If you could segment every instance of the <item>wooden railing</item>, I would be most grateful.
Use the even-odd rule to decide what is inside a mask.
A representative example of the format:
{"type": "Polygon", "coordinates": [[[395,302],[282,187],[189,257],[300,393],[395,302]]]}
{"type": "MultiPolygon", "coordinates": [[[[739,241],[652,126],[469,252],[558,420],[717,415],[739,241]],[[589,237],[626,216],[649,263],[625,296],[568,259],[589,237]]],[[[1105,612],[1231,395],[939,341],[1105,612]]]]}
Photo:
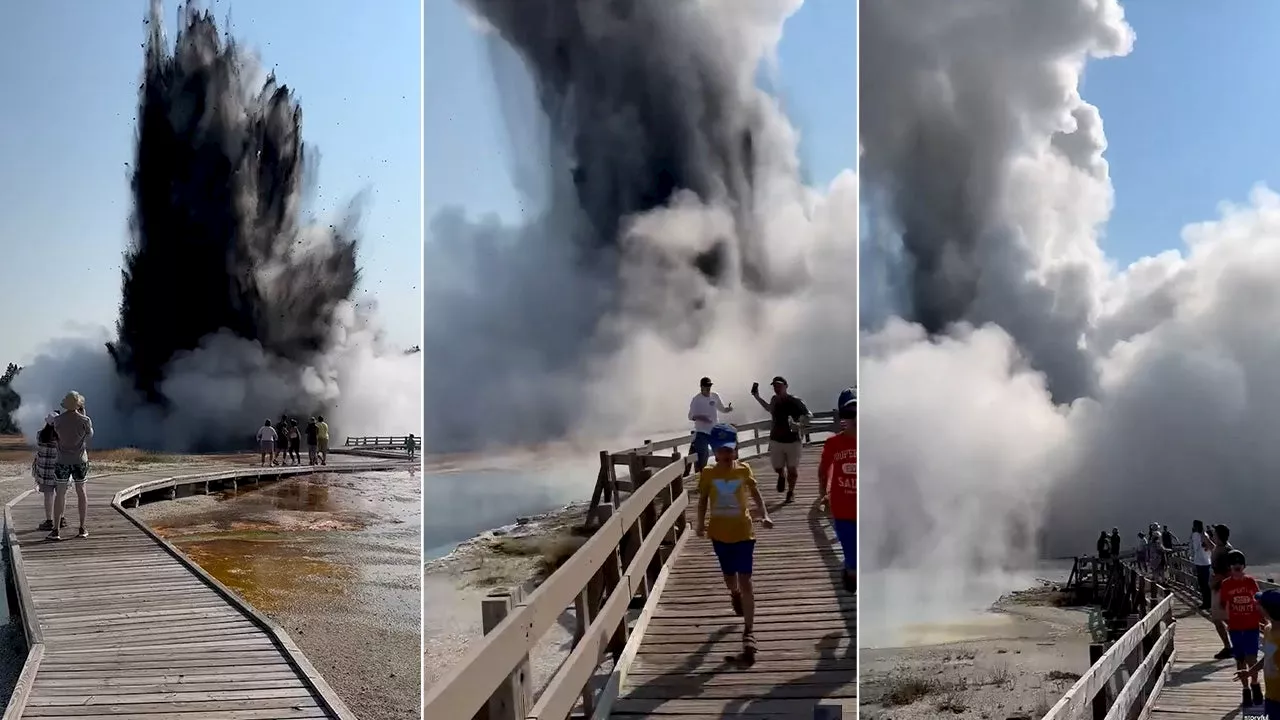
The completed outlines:
{"type": "MultiPolygon", "coordinates": [[[[592,526],[597,520],[597,509],[601,503],[616,503],[622,492],[630,492],[632,488],[631,478],[641,469],[653,466],[662,466],[680,456],[680,450],[688,448],[692,441],[692,433],[657,441],[645,440],[642,445],[617,452],[601,451],[599,472],[587,512],[587,523],[592,526]],[[627,476],[619,479],[617,470],[619,466],[628,468],[627,476]],[[664,451],[671,451],[670,455],[659,454],[664,451]]],[[[738,457],[747,458],[760,454],[767,449],[771,419],[735,425],[738,432],[738,457]]],[[[836,411],[814,413],[802,437],[805,443],[811,442],[813,434],[827,434],[837,430],[836,411]]]]}
{"type": "MultiPolygon", "coordinates": [[[[464,659],[425,693],[422,717],[431,719],[544,720],[567,718],[576,708],[588,718],[619,689],[613,681],[598,689],[591,681],[606,658],[618,665],[631,639],[627,613],[635,601],[646,602],[656,584],[664,582],[667,559],[677,554],[689,536],[685,513],[690,501],[685,484],[692,462],[675,450],[691,442],[687,434],[615,453],[603,451],[590,516],[597,528],[588,541],[526,598],[519,587],[492,590],[481,607],[485,637],[472,645],[464,659]],[[530,653],[571,605],[575,619],[573,649],[534,701],[529,660],[530,653]],[[628,467],[626,478],[617,477],[616,464],[628,467]]],[[[739,450],[748,455],[766,441],[759,432],[768,422],[739,425],[739,450]]],[[[833,430],[830,412],[817,415],[805,437],[833,430]]]]}
{"type": "MultiPolygon", "coordinates": [[[[345,447],[360,447],[367,446],[397,449],[404,449],[407,436],[346,436],[345,447]]],[[[414,437],[414,446],[417,450],[422,448],[422,437],[414,437]]]]}
{"type": "MultiPolygon", "coordinates": [[[[1176,621],[1173,615],[1174,594],[1140,573],[1130,559],[1098,561],[1110,568],[1103,586],[1103,611],[1110,616],[1113,629],[1118,621],[1127,628],[1109,646],[1101,643],[1090,645],[1091,667],[1044,716],[1043,720],[1127,720],[1148,715],[1154,699],[1166,681],[1173,658],[1176,621]]],[[[1103,570],[1100,566],[1093,579],[1103,570]]]]}

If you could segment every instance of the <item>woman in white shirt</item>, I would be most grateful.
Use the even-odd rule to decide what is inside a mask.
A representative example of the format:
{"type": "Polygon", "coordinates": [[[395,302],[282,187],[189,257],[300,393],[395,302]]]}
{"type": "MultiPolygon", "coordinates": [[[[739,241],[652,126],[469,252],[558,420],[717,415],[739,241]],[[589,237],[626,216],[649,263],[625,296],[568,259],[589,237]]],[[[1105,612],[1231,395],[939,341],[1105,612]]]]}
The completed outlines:
{"type": "Polygon", "coordinates": [[[1202,597],[1201,610],[1211,610],[1211,590],[1210,586],[1211,570],[1210,545],[1206,539],[1204,531],[1204,523],[1200,520],[1194,520],[1189,543],[1189,550],[1192,562],[1194,566],[1198,587],[1202,597]]]}
{"type": "Polygon", "coordinates": [[[256,436],[260,447],[261,460],[261,464],[264,468],[269,461],[274,465],[275,444],[278,436],[276,431],[272,426],[271,420],[269,418],[258,431],[256,436]]]}

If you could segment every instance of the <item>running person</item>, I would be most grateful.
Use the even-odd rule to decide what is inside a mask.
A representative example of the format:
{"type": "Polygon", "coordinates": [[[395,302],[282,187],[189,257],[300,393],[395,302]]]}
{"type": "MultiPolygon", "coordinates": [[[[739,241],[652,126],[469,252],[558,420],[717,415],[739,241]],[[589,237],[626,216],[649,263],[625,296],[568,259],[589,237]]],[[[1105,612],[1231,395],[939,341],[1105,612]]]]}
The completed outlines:
{"type": "Polygon", "coordinates": [[[843,586],[849,593],[856,592],[857,577],[856,568],[857,510],[857,454],[856,399],[851,395],[847,398],[842,392],[838,409],[840,432],[827,439],[824,444],[818,468],[820,505],[824,508],[829,506],[834,528],[844,555],[843,586]]]}
{"type": "Polygon", "coordinates": [[[755,542],[752,519],[747,504],[748,497],[754,502],[763,527],[770,529],[773,525],[749,466],[738,461],[736,449],[737,431],[732,426],[721,424],[711,428],[710,442],[716,460],[699,474],[699,498],[694,530],[698,536],[709,536],[719,563],[734,613],[743,617],[743,661],[754,662],[757,647],[753,632],[755,606],[752,581],[753,561],[755,542]]]}
{"type": "Polygon", "coordinates": [[[786,491],[785,502],[792,502],[798,475],[798,469],[803,445],[801,433],[812,415],[803,401],[789,394],[787,381],[781,376],[775,376],[771,383],[775,395],[767,402],[760,397],[758,383],[753,384],[751,392],[754,399],[771,415],[772,421],[770,433],[769,453],[771,464],[777,475],[777,492],[786,491]]]}
{"type": "Polygon", "coordinates": [[[700,381],[700,391],[690,401],[688,419],[694,423],[694,433],[689,453],[695,456],[695,471],[700,472],[707,465],[711,451],[709,442],[711,429],[718,424],[718,412],[732,413],[732,403],[725,405],[718,394],[712,391],[712,380],[708,377],[702,377],[700,381]]]}

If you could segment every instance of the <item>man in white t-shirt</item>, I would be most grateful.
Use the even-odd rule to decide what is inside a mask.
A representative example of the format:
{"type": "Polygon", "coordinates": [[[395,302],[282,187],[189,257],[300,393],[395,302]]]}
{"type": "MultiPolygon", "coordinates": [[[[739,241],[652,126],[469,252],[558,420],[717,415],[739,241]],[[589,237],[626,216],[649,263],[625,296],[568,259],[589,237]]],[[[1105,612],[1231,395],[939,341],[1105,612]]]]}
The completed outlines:
{"type": "Polygon", "coordinates": [[[1212,563],[1210,553],[1210,543],[1206,540],[1203,521],[1194,519],[1189,544],[1189,549],[1192,563],[1196,574],[1197,586],[1201,594],[1201,609],[1207,611],[1212,609],[1212,592],[1211,587],[1212,563]]]}
{"type": "Polygon", "coordinates": [[[265,467],[269,461],[274,465],[275,446],[277,439],[277,432],[272,426],[271,420],[267,419],[262,427],[259,428],[256,437],[259,444],[261,457],[261,465],[265,467]]]}
{"type": "Polygon", "coordinates": [[[732,402],[725,406],[716,392],[712,392],[712,381],[707,376],[700,379],[700,392],[691,398],[688,418],[694,425],[694,434],[690,450],[696,457],[695,470],[700,472],[707,464],[710,454],[710,431],[718,422],[718,412],[729,413],[733,411],[732,402]]]}

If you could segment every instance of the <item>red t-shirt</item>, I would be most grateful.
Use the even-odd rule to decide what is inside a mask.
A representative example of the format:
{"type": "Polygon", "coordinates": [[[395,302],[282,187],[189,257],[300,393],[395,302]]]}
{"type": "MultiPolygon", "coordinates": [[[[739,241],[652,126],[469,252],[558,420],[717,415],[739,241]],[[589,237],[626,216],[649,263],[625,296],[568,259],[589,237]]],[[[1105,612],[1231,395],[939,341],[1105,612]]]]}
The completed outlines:
{"type": "Polygon", "coordinates": [[[1259,590],[1257,583],[1252,577],[1246,575],[1238,578],[1230,577],[1223,580],[1220,590],[1220,597],[1227,610],[1227,624],[1229,630],[1242,630],[1259,629],[1262,619],[1255,597],[1259,590]]]}
{"type": "Polygon", "coordinates": [[[825,441],[819,465],[819,475],[823,480],[830,501],[832,518],[843,520],[857,520],[857,437],[843,432],[832,436],[825,441]]]}

